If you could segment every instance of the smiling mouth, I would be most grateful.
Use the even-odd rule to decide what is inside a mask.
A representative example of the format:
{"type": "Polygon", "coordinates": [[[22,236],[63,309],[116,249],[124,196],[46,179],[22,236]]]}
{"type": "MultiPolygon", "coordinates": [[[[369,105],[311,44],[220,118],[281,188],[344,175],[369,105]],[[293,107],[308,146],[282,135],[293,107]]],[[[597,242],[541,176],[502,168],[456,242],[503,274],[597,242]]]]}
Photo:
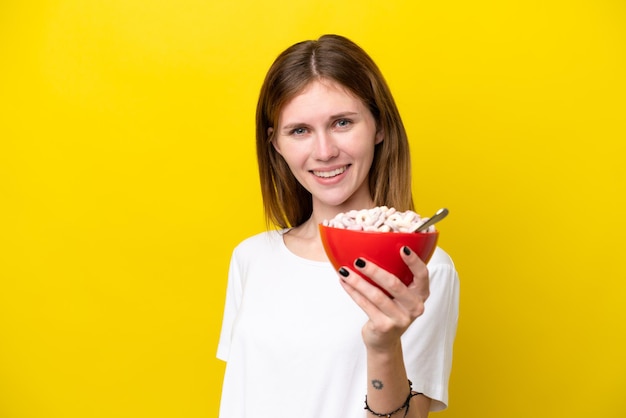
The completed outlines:
{"type": "Polygon", "coordinates": [[[339,175],[343,173],[347,170],[348,166],[344,166],[331,171],[312,171],[313,174],[318,177],[325,178],[331,178],[339,175]]]}

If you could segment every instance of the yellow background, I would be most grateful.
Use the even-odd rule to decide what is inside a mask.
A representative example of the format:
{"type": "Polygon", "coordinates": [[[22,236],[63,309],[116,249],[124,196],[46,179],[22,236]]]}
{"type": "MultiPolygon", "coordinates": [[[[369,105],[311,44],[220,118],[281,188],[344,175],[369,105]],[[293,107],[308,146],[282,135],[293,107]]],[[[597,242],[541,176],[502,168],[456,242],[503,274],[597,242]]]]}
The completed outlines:
{"type": "Polygon", "coordinates": [[[442,246],[453,256],[462,279],[461,313],[451,385],[451,407],[437,417],[626,417],[626,310],[625,225],[626,5],[622,0],[428,1],[304,1],[98,0],[0,1],[0,414],[1,418],[212,417],[217,415],[223,364],[215,359],[229,256],[236,242],[264,228],[253,147],[255,100],[265,72],[276,55],[288,45],[326,33],[342,33],[362,45],[380,65],[393,90],[411,138],[418,212],[426,215],[445,205],[452,213],[440,226],[442,246]]]}

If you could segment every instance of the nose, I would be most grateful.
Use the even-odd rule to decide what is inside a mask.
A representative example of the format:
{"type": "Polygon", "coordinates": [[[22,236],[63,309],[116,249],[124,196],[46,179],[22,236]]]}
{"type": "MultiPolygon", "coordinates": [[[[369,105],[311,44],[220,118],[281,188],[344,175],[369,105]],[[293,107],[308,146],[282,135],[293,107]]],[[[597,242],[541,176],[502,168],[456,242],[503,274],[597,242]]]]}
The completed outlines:
{"type": "Polygon", "coordinates": [[[326,161],[330,160],[335,157],[339,155],[339,149],[337,145],[335,140],[331,134],[327,132],[322,132],[315,136],[314,144],[313,157],[321,161],[326,161]]]}

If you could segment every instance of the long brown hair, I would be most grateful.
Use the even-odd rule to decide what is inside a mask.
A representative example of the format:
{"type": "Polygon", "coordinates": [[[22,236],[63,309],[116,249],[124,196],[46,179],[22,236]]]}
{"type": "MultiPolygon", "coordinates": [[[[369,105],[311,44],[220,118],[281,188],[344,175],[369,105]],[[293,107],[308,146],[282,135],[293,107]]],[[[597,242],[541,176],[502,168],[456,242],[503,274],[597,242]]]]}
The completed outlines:
{"type": "Polygon", "coordinates": [[[376,145],[373,162],[369,174],[369,189],[375,205],[394,207],[399,210],[413,209],[409,147],[405,129],[391,92],[382,74],[370,56],[360,47],[345,37],[334,35],[324,35],[318,39],[296,43],[280,54],[269,69],[261,89],[256,112],[256,135],[257,155],[264,209],[267,222],[282,228],[299,226],[312,215],[312,196],[295,178],[283,158],[273,147],[268,129],[276,127],[284,105],[301,92],[310,82],[320,79],[335,81],[359,98],[371,112],[376,122],[377,128],[383,132],[383,141],[376,145]]]}

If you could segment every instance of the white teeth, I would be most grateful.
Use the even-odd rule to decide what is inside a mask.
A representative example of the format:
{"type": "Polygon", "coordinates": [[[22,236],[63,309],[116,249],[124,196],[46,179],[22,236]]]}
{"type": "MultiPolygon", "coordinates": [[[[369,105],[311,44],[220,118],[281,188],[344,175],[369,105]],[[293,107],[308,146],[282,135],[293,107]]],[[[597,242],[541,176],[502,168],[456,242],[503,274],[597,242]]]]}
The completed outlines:
{"type": "Polygon", "coordinates": [[[338,175],[341,174],[346,171],[347,167],[343,167],[330,171],[313,171],[313,174],[319,177],[326,178],[330,178],[338,175]]]}

